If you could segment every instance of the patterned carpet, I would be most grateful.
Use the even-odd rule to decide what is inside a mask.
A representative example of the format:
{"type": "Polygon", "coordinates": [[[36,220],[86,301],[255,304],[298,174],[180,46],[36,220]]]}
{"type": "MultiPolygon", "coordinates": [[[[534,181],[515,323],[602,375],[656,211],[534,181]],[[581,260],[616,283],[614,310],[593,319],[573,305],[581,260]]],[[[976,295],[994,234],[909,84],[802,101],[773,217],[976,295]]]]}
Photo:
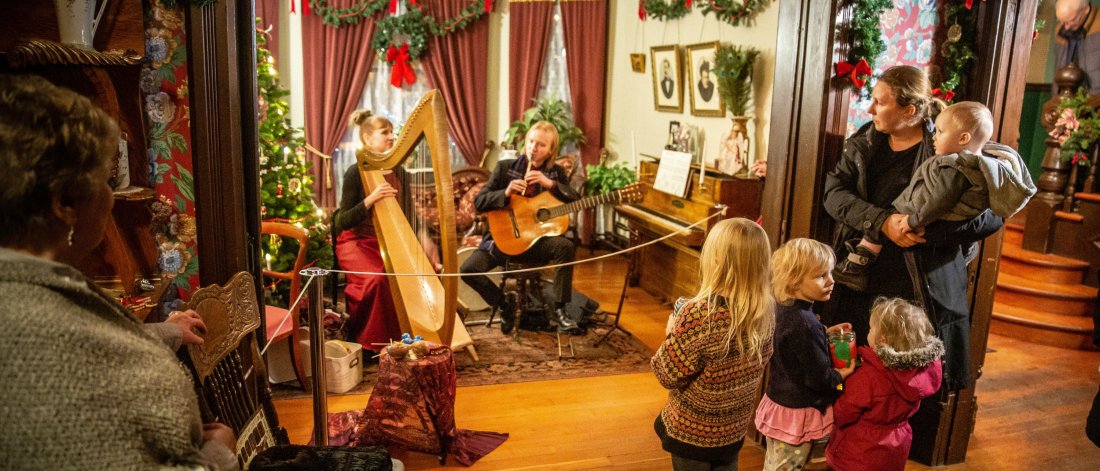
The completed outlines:
{"type": "MultiPolygon", "coordinates": [[[[598,347],[593,344],[608,331],[606,327],[589,328],[585,335],[573,336],[562,334],[561,339],[564,356],[569,357],[568,343],[572,342],[575,358],[558,358],[557,335],[553,332],[532,331],[520,329],[517,338],[502,334],[497,324],[490,328],[483,326],[472,326],[468,328],[480,361],[474,361],[471,355],[464,351],[455,353],[458,387],[624,374],[649,371],[649,360],[654,353],[635,338],[616,330],[598,347]]],[[[367,394],[371,391],[377,371],[377,360],[364,359],[366,363],[362,382],[346,394],[367,394]]],[[[305,392],[295,387],[280,385],[272,385],[274,399],[284,399],[307,396],[305,392]]],[[[489,315],[485,313],[472,313],[468,320],[484,319],[489,315]]]]}

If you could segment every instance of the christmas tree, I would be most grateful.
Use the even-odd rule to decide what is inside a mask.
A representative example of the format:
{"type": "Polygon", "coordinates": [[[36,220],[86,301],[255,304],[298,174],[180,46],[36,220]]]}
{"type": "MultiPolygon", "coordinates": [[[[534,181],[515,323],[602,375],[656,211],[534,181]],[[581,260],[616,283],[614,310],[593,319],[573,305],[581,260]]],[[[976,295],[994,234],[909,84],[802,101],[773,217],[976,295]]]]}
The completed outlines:
{"type": "MultiPolygon", "coordinates": [[[[324,221],[324,215],[313,199],[313,179],[310,172],[312,164],[306,159],[304,139],[300,130],[291,126],[287,96],[289,92],[281,87],[271,54],[266,48],[266,39],[262,31],[257,31],[256,42],[259,130],[261,219],[293,224],[308,229],[310,238],[308,257],[311,266],[331,268],[333,261],[330,232],[324,221]]],[[[263,265],[274,271],[290,271],[297,255],[298,245],[293,239],[272,236],[262,240],[263,265]]],[[[274,286],[284,304],[294,301],[285,299],[290,284],[284,283],[274,286]]]]}

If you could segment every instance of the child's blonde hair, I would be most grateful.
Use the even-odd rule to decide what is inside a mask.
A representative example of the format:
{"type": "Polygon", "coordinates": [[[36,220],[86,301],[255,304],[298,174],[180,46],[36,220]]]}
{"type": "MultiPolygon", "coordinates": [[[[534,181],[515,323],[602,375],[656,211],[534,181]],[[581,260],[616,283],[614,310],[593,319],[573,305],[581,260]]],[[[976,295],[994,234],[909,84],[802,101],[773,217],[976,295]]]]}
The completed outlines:
{"type": "Polygon", "coordinates": [[[701,250],[700,259],[701,278],[700,289],[692,301],[707,301],[711,313],[719,304],[718,296],[723,298],[731,315],[731,324],[725,340],[725,350],[727,355],[732,342],[736,342],[737,350],[746,356],[755,355],[758,361],[763,362],[763,347],[774,328],[774,302],[770,288],[770,245],[767,235],[759,225],[745,218],[732,218],[718,222],[711,230],[701,250]]]}
{"type": "Polygon", "coordinates": [[[368,110],[361,109],[353,112],[349,119],[350,124],[359,127],[359,134],[362,140],[364,135],[365,136],[378,129],[388,129],[392,130],[394,127],[392,122],[386,117],[378,115],[374,115],[368,110]]]}
{"type": "Polygon", "coordinates": [[[796,238],[790,240],[776,250],[772,257],[772,288],[776,301],[781,304],[789,304],[795,297],[795,293],[804,279],[809,276],[830,272],[835,264],[835,254],[829,246],[821,242],[806,238],[796,238]]]}
{"type": "Polygon", "coordinates": [[[871,308],[870,325],[883,337],[881,342],[899,352],[910,351],[927,343],[930,337],[935,337],[934,330],[923,309],[900,298],[893,298],[879,297],[871,308]]]}
{"type": "Polygon", "coordinates": [[[984,105],[978,102],[970,101],[965,101],[950,105],[941,113],[945,119],[949,119],[963,132],[971,133],[970,145],[979,150],[992,136],[994,124],[990,110],[984,105]]]}
{"type": "Polygon", "coordinates": [[[560,140],[559,130],[552,122],[542,120],[535,123],[529,128],[524,138],[524,143],[526,143],[526,136],[536,130],[542,131],[551,135],[551,145],[549,151],[549,162],[551,163],[551,167],[556,164],[558,156],[560,140]]]}

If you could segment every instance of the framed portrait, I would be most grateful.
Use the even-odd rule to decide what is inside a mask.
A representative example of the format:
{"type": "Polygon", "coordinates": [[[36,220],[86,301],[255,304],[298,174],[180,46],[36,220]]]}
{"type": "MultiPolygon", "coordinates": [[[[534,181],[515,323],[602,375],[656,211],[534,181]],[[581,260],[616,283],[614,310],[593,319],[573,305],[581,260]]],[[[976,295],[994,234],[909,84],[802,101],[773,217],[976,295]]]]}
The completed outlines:
{"type": "Polygon", "coordinates": [[[691,113],[696,116],[725,117],[725,106],[718,92],[718,88],[712,72],[715,55],[719,42],[712,42],[690,45],[686,47],[686,57],[688,69],[688,80],[685,86],[690,97],[691,107],[691,113]]]}
{"type": "Polygon", "coordinates": [[[642,53],[631,53],[630,55],[631,65],[632,71],[638,73],[645,73],[645,60],[646,56],[642,53]]]}
{"type": "Polygon", "coordinates": [[[681,79],[682,75],[680,47],[676,45],[669,45],[665,46],[656,46],[651,48],[654,103],[657,111],[678,112],[683,112],[683,96],[681,79]]]}

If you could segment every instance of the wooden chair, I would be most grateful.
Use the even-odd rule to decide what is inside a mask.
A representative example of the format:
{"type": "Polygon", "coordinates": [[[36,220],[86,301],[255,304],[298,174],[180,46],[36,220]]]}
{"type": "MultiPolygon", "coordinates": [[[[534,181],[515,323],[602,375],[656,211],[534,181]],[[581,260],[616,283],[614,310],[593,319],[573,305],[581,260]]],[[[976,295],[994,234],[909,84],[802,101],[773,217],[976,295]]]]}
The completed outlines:
{"type": "Polygon", "coordinates": [[[207,328],[204,344],[187,346],[185,363],[189,363],[193,371],[203,422],[219,422],[230,426],[237,435],[237,455],[242,469],[246,469],[252,458],[262,450],[280,444],[289,444],[285,430],[280,426],[272,400],[265,367],[257,345],[257,331],[259,327],[259,310],[253,277],[246,271],[233,276],[225,286],[208,286],[196,291],[183,309],[194,309],[202,318],[207,328]]]}
{"type": "MultiPolygon", "coordinates": [[[[295,376],[304,389],[307,379],[301,354],[298,350],[302,337],[299,326],[301,303],[290,310],[274,306],[266,306],[264,310],[265,316],[265,334],[266,344],[282,348],[275,343],[285,342],[289,351],[289,356],[295,376]]],[[[288,305],[293,303],[301,292],[301,279],[299,272],[306,267],[309,244],[309,235],[306,229],[291,224],[275,222],[262,222],[261,233],[265,235],[275,235],[283,237],[290,237],[296,240],[299,246],[298,252],[292,268],[286,272],[279,272],[266,269],[262,271],[263,275],[278,280],[290,281],[288,305]]]]}

